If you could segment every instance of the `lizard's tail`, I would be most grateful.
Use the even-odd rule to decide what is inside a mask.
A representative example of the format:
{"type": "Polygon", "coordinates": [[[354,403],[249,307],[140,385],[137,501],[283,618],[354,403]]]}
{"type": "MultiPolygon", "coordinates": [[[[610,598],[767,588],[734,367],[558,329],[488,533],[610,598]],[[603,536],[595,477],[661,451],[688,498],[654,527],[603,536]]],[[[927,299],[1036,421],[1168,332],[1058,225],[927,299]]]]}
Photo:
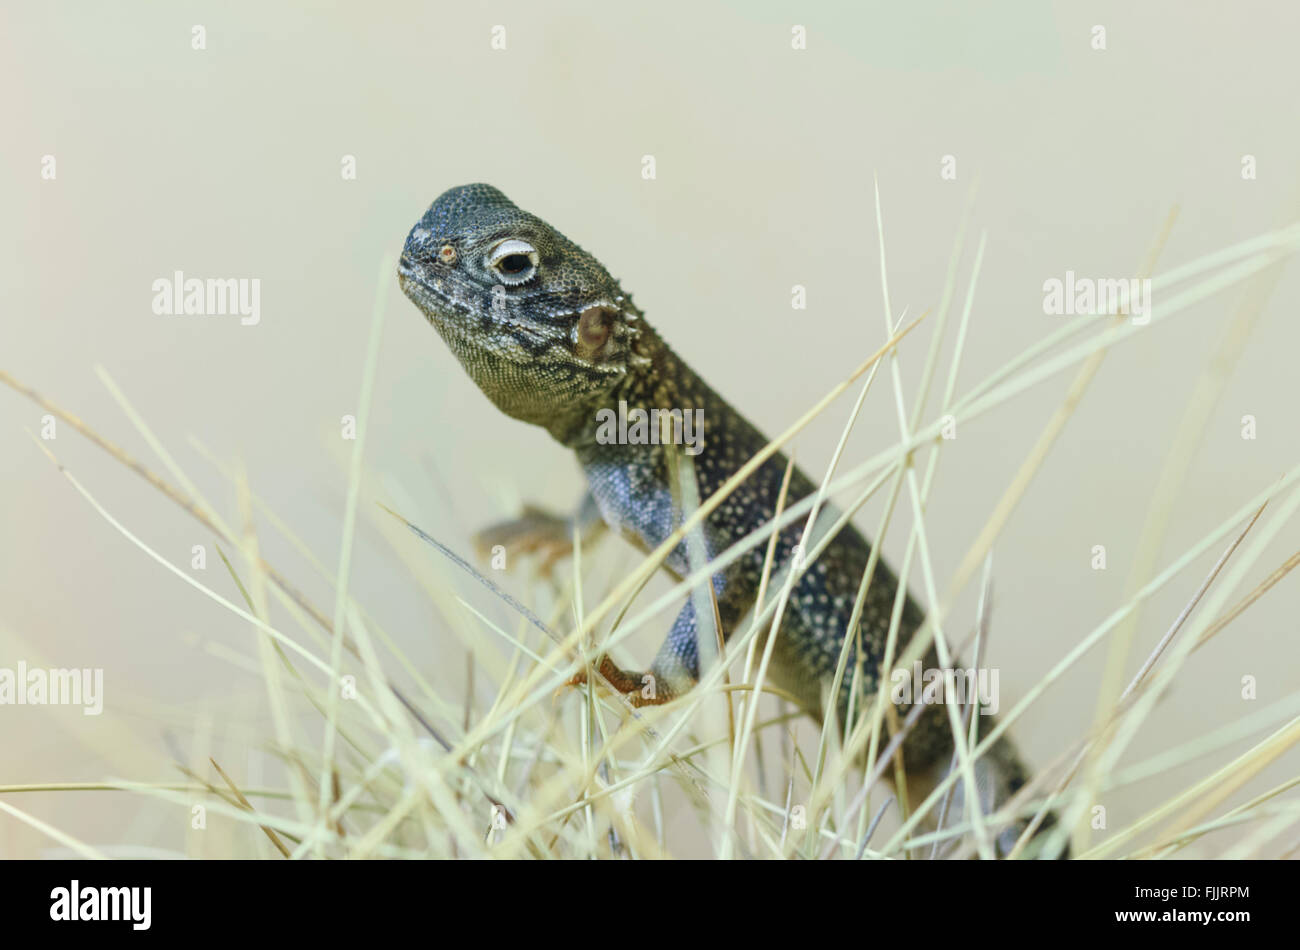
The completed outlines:
{"type": "MultiPolygon", "coordinates": [[[[936,757],[933,753],[934,745],[929,746],[931,765],[920,768],[908,767],[908,799],[918,805],[953,769],[959,773],[950,793],[946,811],[939,807],[933,814],[943,814],[942,826],[952,826],[966,821],[967,782],[960,776],[961,766],[954,759],[949,725],[943,707],[937,707],[926,715],[933,720],[942,718],[942,722],[933,722],[930,728],[946,732],[946,750],[936,757]],[[912,786],[914,777],[918,780],[914,790],[912,786]]],[[[1022,789],[1028,778],[1028,773],[1012,741],[1004,735],[974,763],[975,783],[981,813],[988,816],[1005,805],[1022,789]]],[[[1023,818],[1003,827],[997,833],[993,842],[997,856],[1004,857],[1010,853],[1018,839],[1029,825],[1031,818],[1023,818]]],[[[1026,857],[1036,857],[1056,823],[1056,817],[1049,811],[1022,853],[1026,857]]],[[[981,735],[987,735],[996,723],[992,717],[981,716],[978,728],[981,735]]],[[[1069,857],[1067,851],[1058,857],[1069,857]]]]}

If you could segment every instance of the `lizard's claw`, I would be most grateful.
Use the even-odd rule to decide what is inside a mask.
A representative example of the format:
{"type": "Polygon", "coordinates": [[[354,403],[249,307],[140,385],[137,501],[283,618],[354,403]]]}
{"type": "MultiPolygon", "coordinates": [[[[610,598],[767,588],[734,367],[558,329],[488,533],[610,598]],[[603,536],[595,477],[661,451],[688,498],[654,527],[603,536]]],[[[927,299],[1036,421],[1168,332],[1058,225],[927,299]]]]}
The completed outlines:
{"type": "MultiPolygon", "coordinates": [[[[654,674],[628,672],[621,669],[607,656],[602,656],[597,666],[601,675],[615,690],[621,694],[635,707],[665,704],[671,697],[657,690],[654,674]]],[[[586,666],[584,667],[562,686],[561,690],[583,685],[589,682],[586,666]]]]}

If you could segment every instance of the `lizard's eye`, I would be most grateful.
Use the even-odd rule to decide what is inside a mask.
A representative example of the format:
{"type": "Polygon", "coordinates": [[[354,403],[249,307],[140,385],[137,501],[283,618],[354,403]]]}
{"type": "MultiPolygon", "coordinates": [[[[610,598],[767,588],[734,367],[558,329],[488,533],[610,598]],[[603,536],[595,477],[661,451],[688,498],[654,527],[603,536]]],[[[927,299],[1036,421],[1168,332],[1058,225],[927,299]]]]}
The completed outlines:
{"type": "Polygon", "coordinates": [[[501,277],[506,284],[518,284],[526,282],[535,274],[538,264],[538,252],[526,242],[512,238],[499,244],[492,250],[488,263],[501,277]]]}

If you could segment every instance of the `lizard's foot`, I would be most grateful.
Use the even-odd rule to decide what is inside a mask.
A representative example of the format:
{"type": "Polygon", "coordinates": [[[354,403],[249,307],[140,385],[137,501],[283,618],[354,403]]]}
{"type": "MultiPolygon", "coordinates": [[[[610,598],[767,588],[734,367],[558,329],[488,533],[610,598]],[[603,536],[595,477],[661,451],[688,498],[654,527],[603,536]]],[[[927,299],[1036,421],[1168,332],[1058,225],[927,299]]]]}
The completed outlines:
{"type": "Polygon", "coordinates": [[[556,516],[534,506],[526,505],[520,517],[496,523],[479,532],[475,537],[475,545],[482,557],[490,557],[495,547],[501,546],[511,555],[541,554],[538,570],[542,576],[550,578],[558,562],[571,555],[573,548],[573,522],[569,519],[556,516]]]}
{"type": "MultiPolygon", "coordinates": [[[[608,657],[603,654],[597,666],[601,676],[633,705],[637,707],[664,704],[673,697],[658,684],[654,675],[649,673],[635,673],[622,670],[608,657]]],[[[564,685],[571,687],[582,685],[588,682],[587,669],[581,669],[564,685]]]]}

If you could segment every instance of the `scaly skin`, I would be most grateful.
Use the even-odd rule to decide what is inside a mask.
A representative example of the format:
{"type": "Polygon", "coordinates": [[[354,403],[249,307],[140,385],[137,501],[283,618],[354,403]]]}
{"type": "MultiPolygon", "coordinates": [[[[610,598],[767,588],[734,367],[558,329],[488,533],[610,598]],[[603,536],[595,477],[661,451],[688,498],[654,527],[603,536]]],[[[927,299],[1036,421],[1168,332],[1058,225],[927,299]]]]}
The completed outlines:
{"type": "MultiPolygon", "coordinates": [[[[489,185],[477,184],[450,189],[437,199],[408,235],[398,269],[402,288],[434,326],[480,389],[507,415],[543,427],[578,456],[600,517],[641,549],[653,550],[682,522],[669,452],[682,453],[679,445],[607,444],[598,437],[600,410],[626,408],[702,410],[702,450],[692,458],[700,499],[707,498],[769,441],[665,345],[629,297],[596,259],[489,185]]],[[[818,719],[822,718],[870,549],[860,533],[848,525],[794,585],[780,628],[768,676],[818,719]]],[[[709,560],[773,518],[787,459],[778,453],[761,465],[705,520],[704,538],[709,560]]],[[[863,648],[864,702],[875,693],[897,587],[897,578],[881,560],[869,589],[847,669],[851,674],[863,648]]],[[[650,669],[656,702],[670,700],[691,687],[700,676],[695,605],[687,600],[650,669]]],[[[903,747],[909,783],[926,789],[946,771],[952,754],[951,732],[943,707],[934,704],[922,716],[903,747]]],[[[724,637],[730,635],[756,599],[767,546],[760,545],[712,577],[724,637]]],[[[985,810],[1003,801],[1024,783],[1024,771],[1010,743],[1002,740],[977,765],[985,810]]],[[[644,676],[623,671],[606,659],[600,668],[614,686],[638,700],[644,676]]],[[[779,533],[774,564],[787,565],[803,529],[799,521],[779,533]]],[[[900,651],[924,618],[921,608],[907,596],[901,618],[900,651]]],[[[787,507],[813,492],[816,486],[796,468],[788,488],[787,507]]],[[[690,573],[686,541],[668,556],[666,567],[680,578],[690,573]]],[[[848,675],[837,698],[839,721],[844,723],[852,677],[848,675]]],[[[958,782],[951,813],[960,817],[962,784],[958,782]]],[[[1013,828],[997,843],[1005,852],[1017,833],[1013,828]]],[[[940,666],[932,648],[923,661],[928,670],[940,666]]]]}

